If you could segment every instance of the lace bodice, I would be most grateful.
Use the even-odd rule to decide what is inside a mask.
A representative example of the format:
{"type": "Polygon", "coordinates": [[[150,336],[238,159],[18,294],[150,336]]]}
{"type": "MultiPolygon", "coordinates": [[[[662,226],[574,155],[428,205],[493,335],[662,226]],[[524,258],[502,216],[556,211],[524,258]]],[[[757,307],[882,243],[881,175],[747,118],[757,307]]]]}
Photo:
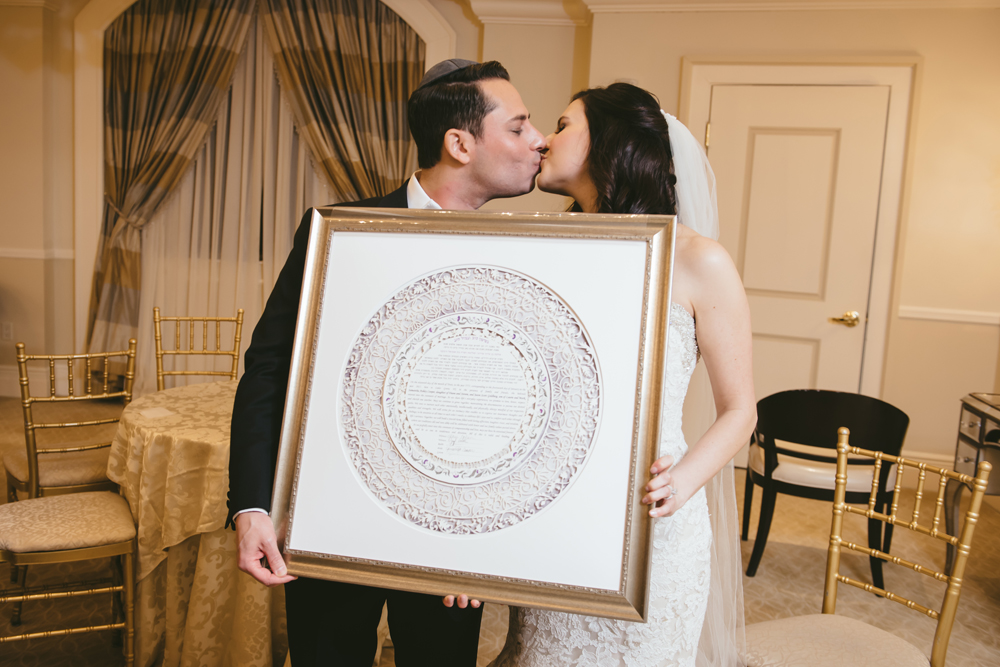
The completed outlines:
{"type": "MultiPolygon", "coordinates": [[[[694,666],[708,598],[712,537],[704,490],[700,490],[671,517],[658,519],[654,525],[649,617],[645,624],[522,608],[511,608],[510,627],[506,646],[491,667],[523,667],[590,666],[601,667],[694,666]]],[[[672,303],[668,333],[667,364],[661,422],[660,455],[670,454],[678,460],[688,451],[681,427],[683,405],[689,382],[699,357],[694,317],[680,305],[672,303]]]]}

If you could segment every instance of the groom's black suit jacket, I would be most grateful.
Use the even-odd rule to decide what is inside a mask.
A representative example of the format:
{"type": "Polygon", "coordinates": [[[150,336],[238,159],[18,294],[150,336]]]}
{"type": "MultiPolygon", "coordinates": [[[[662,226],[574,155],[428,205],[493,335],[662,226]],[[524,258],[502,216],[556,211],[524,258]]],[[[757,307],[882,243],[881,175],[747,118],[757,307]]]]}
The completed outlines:
{"type": "MultiPolygon", "coordinates": [[[[472,667],[476,664],[479,632],[483,608],[444,607],[440,597],[301,577],[284,585],[289,647],[296,665],[371,665],[376,651],[376,629],[386,602],[398,664],[421,664],[472,667]]],[[[233,413],[230,454],[229,526],[236,511],[255,507],[270,510],[275,469],[312,213],[308,210],[297,230],[292,251],[280,273],[245,355],[245,372],[238,387],[233,413]]],[[[408,208],[406,184],[385,196],[340,205],[394,208],[408,208]]]]}
{"type": "MultiPolygon", "coordinates": [[[[229,471],[229,511],[227,526],[231,524],[235,513],[248,508],[261,508],[269,511],[281,429],[311,218],[311,208],[304,216],[295,234],[293,248],[281,271],[253,334],[244,359],[245,372],[240,381],[235,400],[232,419],[229,471]]],[[[407,208],[407,181],[398,189],[385,196],[336,205],[366,207],[407,208]]]]}

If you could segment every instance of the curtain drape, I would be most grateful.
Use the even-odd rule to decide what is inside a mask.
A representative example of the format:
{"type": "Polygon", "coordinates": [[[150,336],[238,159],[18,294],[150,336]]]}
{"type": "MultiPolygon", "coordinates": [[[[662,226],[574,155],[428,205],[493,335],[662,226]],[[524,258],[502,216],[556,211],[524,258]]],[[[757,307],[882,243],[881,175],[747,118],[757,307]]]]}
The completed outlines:
{"type": "MultiPolygon", "coordinates": [[[[105,125],[106,201],[88,318],[88,349],[122,348],[146,318],[139,298],[144,274],[141,231],[187,174],[224,99],[255,8],[259,4],[261,28],[276,55],[275,68],[304,145],[295,144],[291,163],[262,163],[264,180],[299,179],[310,160],[331,188],[327,203],[384,194],[396,188],[416,166],[416,151],[410,140],[405,104],[422,77],[425,46],[415,31],[379,0],[228,0],[222,2],[141,0],[117,19],[105,33],[105,125]]],[[[291,199],[279,189],[269,195],[265,187],[260,212],[265,235],[300,217],[305,201],[316,203],[300,193],[291,199]]],[[[264,283],[269,289],[285,255],[260,250],[264,283]]],[[[245,225],[258,224],[248,201],[242,202],[245,225]]],[[[248,340],[255,319],[244,321],[244,340],[248,340]]],[[[242,140],[234,135],[216,160],[242,140]]],[[[294,133],[292,124],[284,124],[282,132],[294,133]]]]}
{"type": "Polygon", "coordinates": [[[89,349],[122,349],[137,329],[140,280],[140,230],[180,181],[203,143],[227,90],[246,37],[254,7],[253,0],[141,0],[124,12],[105,32],[104,61],[105,175],[106,202],[94,278],[88,324],[89,349]]]}
{"type": "Polygon", "coordinates": [[[425,45],[413,29],[379,0],[260,0],[260,15],[283,89],[288,92],[296,124],[337,196],[344,201],[386,194],[398,187],[416,166],[416,148],[411,142],[406,111],[407,101],[423,76],[425,45]]]}
{"type": "MultiPolygon", "coordinates": [[[[156,391],[155,361],[152,309],[158,305],[164,314],[232,316],[239,307],[245,309],[242,350],[246,349],[267,298],[292,245],[295,229],[304,209],[336,202],[324,179],[316,174],[305,146],[296,132],[287,100],[278,85],[271,54],[256,20],[234,74],[231,88],[219,110],[209,135],[177,188],[142,230],[142,285],[139,310],[137,373],[135,391],[137,396],[156,391]]],[[[164,360],[169,370],[228,370],[229,358],[190,357],[164,360]]],[[[175,377],[169,386],[184,384],[188,378],[175,377]]],[[[224,337],[233,331],[224,327],[223,347],[228,347],[224,337]]],[[[193,377],[192,382],[205,382],[205,377],[193,377]]]]}

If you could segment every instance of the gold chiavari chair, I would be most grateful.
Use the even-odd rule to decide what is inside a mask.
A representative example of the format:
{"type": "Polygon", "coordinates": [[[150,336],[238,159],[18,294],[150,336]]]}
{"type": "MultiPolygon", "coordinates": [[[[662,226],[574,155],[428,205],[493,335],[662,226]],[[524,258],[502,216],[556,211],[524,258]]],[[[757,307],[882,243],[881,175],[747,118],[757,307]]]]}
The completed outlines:
{"type": "Polygon", "coordinates": [[[74,418],[70,421],[54,421],[49,418],[43,419],[34,410],[35,406],[48,412],[60,404],[75,411],[78,407],[97,411],[98,402],[120,399],[126,406],[131,400],[135,368],[136,340],[130,338],[128,350],[82,354],[60,355],[26,354],[23,342],[16,345],[18,369],[25,429],[25,447],[11,443],[6,444],[3,453],[8,502],[17,501],[19,492],[31,498],[69,493],[106,490],[117,491],[118,487],[105,476],[113,430],[98,428],[119,422],[120,410],[114,416],[92,419],[74,418]],[[48,365],[49,379],[47,391],[33,396],[29,380],[29,362],[43,362],[48,365]],[[67,371],[67,396],[57,396],[56,368],[64,364],[67,371]],[[116,379],[112,376],[111,365],[124,361],[124,380],[122,389],[113,388],[116,379]],[[74,385],[74,368],[84,367],[83,393],[78,393],[74,385]],[[39,435],[46,434],[40,443],[39,435]]]}
{"type": "Polygon", "coordinates": [[[134,610],[136,531],[128,504],[122,496],[106,491],[99,491],[34,498],[0,505],[0,562],[7,562],[22,573],[30,566],[113,557],[111,577],[98,580],[28,588],[22,574],[14,592],[0,594],[0,603],[15,602],[11,626],[21,625],[21,608],[24,601],[47,600],[112,593],[112,622],[103,624],[0,636],[0,644],[13,641],[108,630],[123,632],[123,648],[127,667],[133,666],[134,646],[134,610]]]}
{"type": "Polygon", "coordinates": [[[988,462],[980,462],[975,477],[903,458],[849,446],[849,429],[840,428],[838,432],[836,487],[826,573],[822,614],[793,617],[749,625],[746,629],[746,664],[750,667],[766,667],[782,665],[836,666],[845,665],[887,665],[943,667],[955,618],[965,570],[991,468],[988,462]],[[843,521],[845,514],[855,514],[896,526],[957,547],[957,553],[950,575],[843,539],[843,521]],[[866,623],[835,614],[838,584],[850,585],[899,603],[937,621],[930,659],[908,641],[866,623]],[[842,549],[859,552],[914,571],[946,584],[946,589],[939,609],[932,609],[873,585],[853,579],[839,572],[842,549]],[[849,454],[875,459],[875,474],[867,508],[845,503],[849,454]],[[948,535],[944,528],[944,496],[949,479],[970,486],[973,492],[959,536],[948,535]],[[879,494],[878,478],[882,463],[897,465],[897,475],[888,514],[877,511],[879,494]],[[908,520],[898,514],[904,473],[914,470],[917,474],[913,510],[908,520]],[[938,477],[934,515],[930,522],[921,523],[921,505],[928,473],[938,477]]]}
{"type": "Polygon", "coordinates": [[[238,309],[235,317],[203,317],[161,316],[159,308],[154,306],[154,326],[158,391],[165,390],[165,376],[226,376],[231,380],[237,379],[244,309],[238,309]],[[228,356],[232,358],[231,371],[200,370],[164,371],[163,356],[190,356],[192,355],[217,356],[228,356]],[[162,322],[175,322],[174,349],[163,349],[161,327],[162,322]],[[223,323],[235,323],[233,347],[227,350],[221,348],[221,328],[223,323]],[[214,323],[214,349],[209,349],[209,323],[214,323]],[[201,324],[201,349],[195,347],[196,336],[195,331],[197,324],[201,324]],[[186,322],[187,335],[182,337],[182,331],[186,322]],[[182,348],[182,342],[186,342],[188,347],[182,348]]]}

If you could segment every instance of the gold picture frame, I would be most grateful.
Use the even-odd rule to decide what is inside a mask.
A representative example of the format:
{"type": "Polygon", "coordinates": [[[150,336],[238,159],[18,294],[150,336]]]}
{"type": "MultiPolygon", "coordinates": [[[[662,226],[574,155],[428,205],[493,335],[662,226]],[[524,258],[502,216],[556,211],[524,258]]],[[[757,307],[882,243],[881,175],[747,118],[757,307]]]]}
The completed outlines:
{"type": "MultiPolygon", "coordinates": [[[[480,600],[635,621],[646,620],[653,518],[641,501],[650,466],[656,458],[666,346],[676,219],[672,216],[595,215],[572,213],[508,213],[344,208],[313,209],[272,503],[274,525],[287,529],[283,550],[290,574],[439,595],[463,593],[480,600]],[[367,508],[364,492],[351,488],[351,479],[364,486],[345,449],[344,402],[337,404],[342,416],[336,418],[320,392],[340,391],[348,376],[332,378],[331,368],[349,356],[334,331],[363,331],[366,323],[343,304],[356,298],[357,286],[369,284],[364,275],[356,275],[344,286],[345,257],[357,262],[356,271],[396,285],[384,272],[395,267],[391,253],[415,263],[411,273],[427,273],[422,261],[432,268],[468,264],[500,265],[522,272],[519,261],[555,276],[566,266],[564,284],[572,285],[572,276],[601,274],[593,265],[610,256],[607,278],[593,277],[600,289],[586,289],[589,322],[600,327],[606,318],[628,333],[622,345],[603,343],[612,359],[600,380],[608,415],[594,430],[592,448],[605,460],[627,451],[614,466],[581,463],[573,501],[553,502],[535,518],[526,519],[509,530],[503,525],[487,535],[440,534],[404,523],[387,511],[367,508]],[[575,583],[517,573],[549,572],[531,554],[548,553],[541,541],[520,544],[530,527],[545,523],[569,531],[568,521],[580,521],[579,533],[592,525],[620,527],[621,535],[582,535],[619,558],[620,570],[610,573],[611,555],[602,562],[604,582],[617,580],[617,585],[583,585],[590,565],[585,561],[567,567],[583,573],[575,583]],[[589,488],[600,489],[621,506],[581,517],[571,512],[593,501],[589,488]],[[385,549],[397,557],[382,556],[367,547],[366,530],[399,533],[385,549]],[[323,538],[337,548],[313,548],[319,515],[345,518],[323,538]],[[475,553],[493,553],[497,545],[514,555],[488,571],[478,571],[475,553]],[[387,248],[384,262],[372,262],[348,253],[352,243],[368,248],[387,248]],[[327,474],[314,460],[328,462],[340,482],[318,491],[314,475],[327,474]],[[601,305],[621,302],[637,317],[603,317],[601,305]],[[436,547],[450,555],[467,548],[469,567],[433,555],[436,547]],[[424,560],[399,558],[410,538],[424,560]],[[325,503],[353,503],[350,510],[320,510],[319,492],[325,503]],[[374,518],[361,526],[350,523],[362,509],[374,518]],[[619,290],[614,281],[617,274],[628,274],[628,290],[619,290]],[[614,479],[602,480],[605,469],[617,471],[614,479]],[[336,434],[330,425],[320,419],[341,421],[336,434]],[[365,548],[340,548],[342,540],[365,548]],[[415,243],[425,250],[400,251],[415,243]],[[485,261],[494,255],[507,261],[485,261]],[[323,316],[337,310],[337,318],[323,316]]],[[[552,552],[553,563],[573,560],[552,552]]],[[[372,287],[373,294],[386,294],[385,288],[372,287]]]]}

